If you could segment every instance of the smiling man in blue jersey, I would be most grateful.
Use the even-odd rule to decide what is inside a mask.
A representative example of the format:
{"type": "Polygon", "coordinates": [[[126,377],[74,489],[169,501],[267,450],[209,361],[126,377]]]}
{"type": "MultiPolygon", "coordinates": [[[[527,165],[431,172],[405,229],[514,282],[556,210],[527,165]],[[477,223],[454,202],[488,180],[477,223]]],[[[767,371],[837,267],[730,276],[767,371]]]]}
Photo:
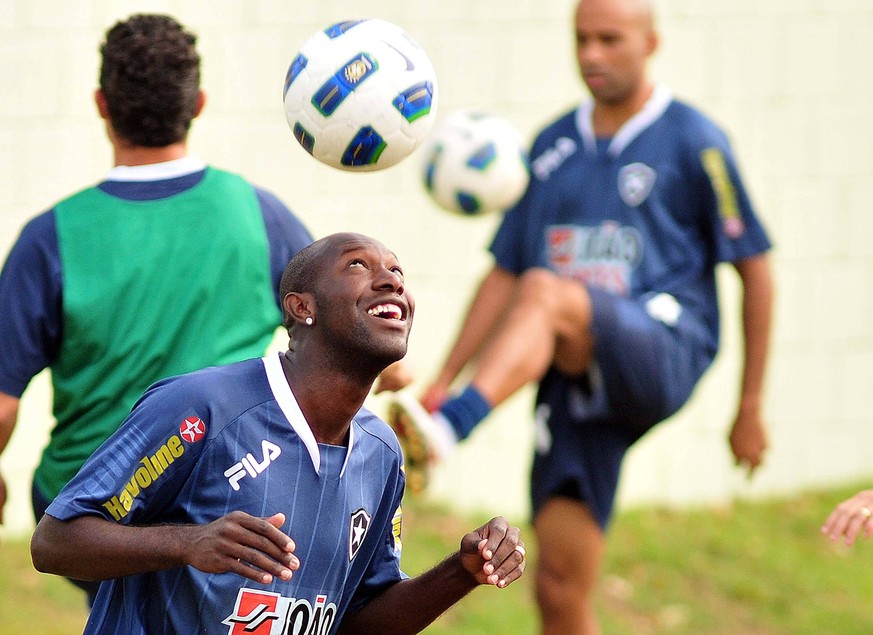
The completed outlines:
{"type": "MultiPolygon", "coordinates": [[[[77,193],[27,223],[10,252],[0,277],[0,452],[5,448],[17,419],[20,398],[33,377],[48,367],[51,372],[55,426],[33,477],[33,505],[36,519],[96,448],[115,430],[150,383],[171,375],[263,355],[281,323],[277,283],[291,256],[312,241],[309,232],[277,197],[236,175],[213,167],[187,153],[187,136],[193,119],[199,115],[205,103],[195,36],[167,15],[134,15],[110,28],[101,47],[102,60],[95,102],[113,150],[114,166],[102,181],[77,193]]],[[[0,476],[0,523],[6,498],[5,484],[0,476]]],[[[93,595],[96,585],[84,585],[93,595]]]]}
{"type": "Polygon", "coordinates": [[[684,406],[719,348],[719,312],[715,272],[718,262],[731,263],[742,281],[744,362],[729,444],[736,462],[751,473],[762,462],[768,439],[762,415],[763,383],[771,323],[772,283],[767,254],[771,244],[751,205],[725,134],[707,117],[649,79],[645,68],[658,43],[651,0],[579,0],[574,13],[577,63],[592,98],[544,127],[531,148],[531,182],[522,200],[508,211],[491,244],[494,266],[481,283],[455,344],[420,403],[408,398],[393,404],[388,416],[405,445],[409,484],[426,482],[427,467],[468,436],[491,411],[528,382],[539,382],[536,404],[536,445],[531,478],[531,501],[540,557],[536,574],[537,594],[544,634],[591,635],[599,632],[593,600],[625,451],[654,426],[684,406]],[[473,379],[450,395],[453,381],[462,374],[473,379]]]}
{"type": "Polygon", "coordinates": [[[33,535],[32,552],[36,569],[87,580],[103,580],[85,632],[139,634],[217,632],[264,635],[311,633],[416,633],[480,583],[503,588],[521,576],[526,560],[518,529],[499,516],[461,539],[460,550],[423,575],[409,579],[400,570],[400,504],[404,489],[401,451],[391,427],[361,407],[380,371],[405,355],[415,307],[396,256],[375,240],[356,234],[334,234],[302,250],[289,264],[280,284],[290,348],[282,354],[211,368],[161,381],[147,391],[118,431],[103,445],[49,507],[33,535]]]}

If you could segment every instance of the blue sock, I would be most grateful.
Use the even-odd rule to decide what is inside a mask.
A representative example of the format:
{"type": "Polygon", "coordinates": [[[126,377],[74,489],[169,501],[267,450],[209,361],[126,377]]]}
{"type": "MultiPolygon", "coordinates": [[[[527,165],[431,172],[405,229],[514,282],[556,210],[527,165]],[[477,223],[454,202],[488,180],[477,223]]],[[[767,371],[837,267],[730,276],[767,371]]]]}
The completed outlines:
{"type": "Polygon", "coordinates": [[[440,411],[452,425],[459,439],[465,439],[472,431],[492,410],[491,406],[477,389],[470,384],[458,396],[448,400],[441,406],[440,411]]]}

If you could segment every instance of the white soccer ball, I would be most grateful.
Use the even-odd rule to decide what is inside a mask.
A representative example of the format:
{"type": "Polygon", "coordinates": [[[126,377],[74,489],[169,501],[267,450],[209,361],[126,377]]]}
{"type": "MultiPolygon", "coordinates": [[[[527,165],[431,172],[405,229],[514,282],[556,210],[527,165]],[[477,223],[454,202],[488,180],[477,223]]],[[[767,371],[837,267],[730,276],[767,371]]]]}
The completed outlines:
{"type": "Polygon", "coordinates": [[[400,27],[381,19],[366,19],[340,22],[314,34],[301,47],[291,64],[286,75],[283,94],[285,114],[294,136],[303,148],[322,163],[347,171],[371,171],[389,167],[409,156],[427,137],[435,120],[438,95],[435,71],[425,51],[400,27]]]}
{"type": "Polygon", "coordinates": [[[496,115],[470,110],[460,110],[439,121],[423,148],[423,177],[425,188],[435,202],[444,209],[462,215],[478,215],[505,210],[518,201],[525,191],[529,181],[528,157],[522,136],[510,122],[496,115]]]}

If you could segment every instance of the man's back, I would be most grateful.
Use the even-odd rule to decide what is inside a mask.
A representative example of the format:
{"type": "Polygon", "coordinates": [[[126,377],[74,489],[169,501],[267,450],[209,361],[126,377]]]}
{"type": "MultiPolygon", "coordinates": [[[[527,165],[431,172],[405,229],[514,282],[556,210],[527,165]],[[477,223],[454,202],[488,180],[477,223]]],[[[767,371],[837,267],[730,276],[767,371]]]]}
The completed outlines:
{"type": "Polygon", "coordinates": [[[48,366],[52,371],[57,426],[36,476],[39,492],[50,499],[123,419],[148,385],[167,376],[263,354],[280,322],[276,294],[281,269],[294,253],[312,240],[306,228],[275,198],[238,177],[188,158],[167,164],[114,169],[106,180],[65,200],[27,225],[9,256],[0,279],[0,324],[7,353],[0,361],[0,391],[19,396],[34,375],[48,366]],[[212,298],[223,298],[216,308],[203,309],[212,298]]]}
{"type": "Polygon", "coordinates": [[[111,434],[149,384],[159,379],[208,366],[263,355],[279,322],[279,312],[272,295],[268,243],[254,190],[242,178],[209,168],[199,184],[174,196],[150,201],[125,201],[93,187],[65,200],[56,207],[57,232],[64,275],[63,310],[64,333],[58,358],[52,366],[56,427],[35,478],[43,492],[53,497],[97,447],[111,434]],[[224,298],[218,310],[205,308],[215,298],[224,298]]]}

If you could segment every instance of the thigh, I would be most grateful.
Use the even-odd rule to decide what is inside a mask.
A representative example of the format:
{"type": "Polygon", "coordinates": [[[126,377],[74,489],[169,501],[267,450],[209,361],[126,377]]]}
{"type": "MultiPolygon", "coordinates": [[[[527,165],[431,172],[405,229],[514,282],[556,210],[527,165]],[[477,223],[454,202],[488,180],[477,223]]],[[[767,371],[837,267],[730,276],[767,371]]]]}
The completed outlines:
{"type": "Polygon", "coordinates": [[[559,384],[553,394],[540,394],[540,402],[537,407],[535,452],[531,469],[531,503],[535,520],[550,500],[557,497],[584,503],[600,528],[605,531],[611,519],[623,458],[634,438],[610,420],[594,418],[581,422],[571,418],[566,392],[559,384]]]}
{"type": "Polygon", "coordinates": [[[682,329],[669,326],[649,315],[642,302],[592,290],[593,319],[592,323],[595,345],[595,357],[610,411],[625,425],[639,434],[673,414],[685,403],[700,377],[711,361],[706,349],[693,335],[682,329]]]}
{"type": "Polygon", "coordinates": [[[587,288],[573,280],[561,277],[550,270],[539,268],[528,269],[520,278],[515,303],[516,308],[526,315],[538,315],[538,326],[554,334],[555,344],[552,363],[564,373],[574,375],[583,373],[593,355],[593,339],[591,331],[592,307],[587,288]]]}

